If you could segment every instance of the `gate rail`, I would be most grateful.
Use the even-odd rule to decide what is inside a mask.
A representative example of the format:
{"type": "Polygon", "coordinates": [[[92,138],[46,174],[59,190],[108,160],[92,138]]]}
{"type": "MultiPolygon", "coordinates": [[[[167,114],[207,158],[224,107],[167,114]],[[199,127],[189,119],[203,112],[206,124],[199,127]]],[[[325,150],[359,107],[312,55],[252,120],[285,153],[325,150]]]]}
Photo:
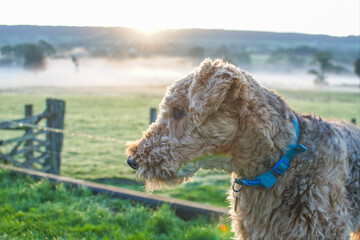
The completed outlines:
{"type": "Polygon", "coordinates": [[[33,105],[25,105],[25,118],[11,121],[5,121],[0,123],[0,130],[21,130],[25,131],[24,135],[6,140],[1,140],[0,151],[0,159],[10,163],[18,167],[41,171],[56,174],[60,174],[61,155],[63,140],[63,132],[46,131],[47,128],[64,129],[65,101],[54,99],[47,99],[46,101],[47,109],[41,114],[33,116],[33,105]],[[35,126],[43,119],[46,119],[46,128],[36,128],[35,126]],[[9,146],[11,150],[6,153],[2,151],[5,146],[9,146]],[[43,133],[46,137],[41,137],[43,133]]]}

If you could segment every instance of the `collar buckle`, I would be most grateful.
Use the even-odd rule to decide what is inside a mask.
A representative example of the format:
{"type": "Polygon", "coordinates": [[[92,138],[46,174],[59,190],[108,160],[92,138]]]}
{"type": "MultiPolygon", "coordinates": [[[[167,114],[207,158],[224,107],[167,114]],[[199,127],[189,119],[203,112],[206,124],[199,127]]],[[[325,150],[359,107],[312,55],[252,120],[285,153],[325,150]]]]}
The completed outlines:
{"type": "Polygon", "coordinates": [[[274,172],[280,175],[281,175],[287,170],[290,165],[288,161],[287,161],[283,158],[281,158],[273,168],[274,172]]]}

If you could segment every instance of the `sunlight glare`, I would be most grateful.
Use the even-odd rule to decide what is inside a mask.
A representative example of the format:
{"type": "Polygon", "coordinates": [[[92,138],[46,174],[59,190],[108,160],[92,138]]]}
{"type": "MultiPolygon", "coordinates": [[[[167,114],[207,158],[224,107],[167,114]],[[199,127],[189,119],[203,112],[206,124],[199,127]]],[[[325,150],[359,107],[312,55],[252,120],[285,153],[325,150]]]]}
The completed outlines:
{"type": "Polygon", "coordinates": [[[135,28],[136,30],[142,34],[147,35],[153,35],[159,32],[160,31],[162,30],[160,29],[150,25],[145,25],[140,27],[140,26],[135,28]]]}

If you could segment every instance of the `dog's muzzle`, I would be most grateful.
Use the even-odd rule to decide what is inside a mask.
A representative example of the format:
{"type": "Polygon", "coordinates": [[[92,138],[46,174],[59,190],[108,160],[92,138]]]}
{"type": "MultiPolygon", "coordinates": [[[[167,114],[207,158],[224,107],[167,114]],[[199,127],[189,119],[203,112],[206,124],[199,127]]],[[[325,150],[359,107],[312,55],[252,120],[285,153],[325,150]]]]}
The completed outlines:
{"type": "Polygon", "coordinates": [[[132,169],[137,170],[138,168],[138,166],[135,157],[133,160],[130,156],[129,158],[128,156],[127,163],[132,169]]]}

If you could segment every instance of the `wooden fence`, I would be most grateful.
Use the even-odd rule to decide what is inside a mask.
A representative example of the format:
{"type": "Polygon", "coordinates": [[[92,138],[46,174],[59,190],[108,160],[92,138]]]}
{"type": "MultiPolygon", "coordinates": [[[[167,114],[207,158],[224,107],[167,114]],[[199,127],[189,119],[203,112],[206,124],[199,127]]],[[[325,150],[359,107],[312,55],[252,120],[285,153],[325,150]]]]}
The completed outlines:
{"type": "Polygon", "coordinates": [[[25,105],[25,118],[11,121],[5,121],[0,123],[0,130],[9,130],[24,131],[23,136],[7,139],[8,140],[1,139],[0,144],[0,159],[19,167],[56,174],[60,174],[61,155],[63,138],[63,132],[61,131],[64,127],[65,101],[52,99],[47,99],[46,102],[47,106],[45,111],[41,114],[33,116],[33,105],[25,105]],[[38,127],[38,123],[45,118],[46,120],[46,126],[42,127],[38,127]],[[6,153],[2,152],[5,149],[11,149],[6,153]]]}
{"type": "Polygon", "coordinates": [[[169,204],[175,211],[177,215],[185,219],[190,219],[200,215],[207,216],[215,216],[213,217],[227,216],[229,209],[224,207],[213,206],[208,204],[203,204],[179,199],[156,195],[143,193],[138,191],[107,185],[61,176],[24,169],[0,164],[0,168],[4,168],[21,174],[26,174],[36,178],[44,179],[45,178],[51,181],[60,182],[75,187],[86,187],[96,194],[108,194],[113,197],[127,199],[131,199],[132,201],[139,202],[150,207],[156,207],[165,204],[169,204]]]}
{"type": "MultiPolygon", "coordinates": [[[[139,202],[151,207],[156,207],[164,203],[168,204],[174,209],[176,214],[185,219],[189,219],[199,215],[209,215],[217,217],[227,215],[228,209],[226,208],[192,202],[168,197],[146,194],[141,192],[113,186],[105,185],[67,177],[59,176],[60,172],[61,154],[63,138],[65,102],[60,100],[46,99],[47,107],[45,111],[41,114],[33,116],[33,109],[32,105],[25,105],[25,118],[11,121],[5,121],[0,123],[0,130],[15,130],[24,131],[24,135],[22,136],[0,141],[0,159],[13,164],[15,166],[5,165],[0,163],[0,168],[4,168],[18,173],[25,174],[38,178],[46,178],[51,181],[60,182],[76,187],[86,187],[92,190],[95,194],[102,193],[109,194],[113,197],[117,197],[139,202]],[[40,126],[39,123],[43,119],[47,119],[46,126],[40,126]],[[11,146],[9,152],[4,154],[3,150],[6,146],[11,146]],[[40,138],[43,136],[44,140],[40,138]]],[[[150,123],[155,122],[157,113],[156,109],[150,109],[150,123]]]]}

